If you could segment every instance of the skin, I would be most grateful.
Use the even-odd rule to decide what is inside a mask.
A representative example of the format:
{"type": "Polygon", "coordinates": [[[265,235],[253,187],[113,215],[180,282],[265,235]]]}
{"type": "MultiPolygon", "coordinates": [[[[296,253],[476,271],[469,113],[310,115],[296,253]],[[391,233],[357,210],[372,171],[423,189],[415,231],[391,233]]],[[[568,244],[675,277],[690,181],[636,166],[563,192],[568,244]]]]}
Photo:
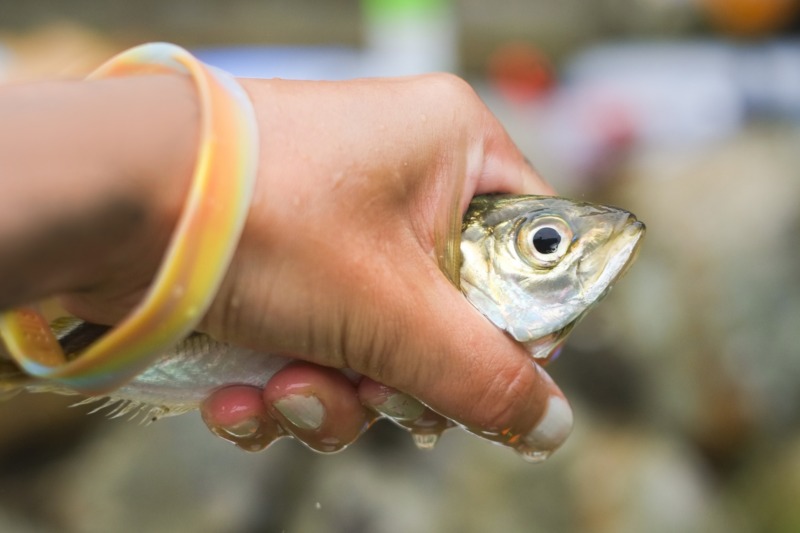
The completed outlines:
{"type": "MultiPolygon", "coordinates": [[[[526,162],[501,126],[466,83],[450,75],[329,82],[240,80],[254,104],[260,129],[260,163],[255,195],[242,238],[225,281],[200,329],[228,342],[304,360],[281,371],[263,389],[236,386],[213,394],[201,411],[212,432],[253,451],[290,432],[313,449],[331,452],[354,441],[375,417],[373,409],[399,390],[408,393],[439,413],[478,432],[509,430],[514,434],[527,434],[542,417],[549,397],[562,394],[518,344],[486,321],[440,271],[441,244],[460,229],[460,218],[472,196],[489,192],[552,194],[552,190],[526,162]],[[311,429],[295,426],[275,405],[288,396],[318,399],[323,408],[322,423],[311,429]],[[331,368],[347,367],[365,377],[349,379],[331,368]]],[[[0,168],[5,176],[0,203],[0,309],[57,295],[69,311],[89,321],[113,324],[140,300],[158,266],[185,197],[195,159],[199,114],[192,84],[183,76],[147,76],[86,82],[54,82],[0,88],[0,168]]]]}

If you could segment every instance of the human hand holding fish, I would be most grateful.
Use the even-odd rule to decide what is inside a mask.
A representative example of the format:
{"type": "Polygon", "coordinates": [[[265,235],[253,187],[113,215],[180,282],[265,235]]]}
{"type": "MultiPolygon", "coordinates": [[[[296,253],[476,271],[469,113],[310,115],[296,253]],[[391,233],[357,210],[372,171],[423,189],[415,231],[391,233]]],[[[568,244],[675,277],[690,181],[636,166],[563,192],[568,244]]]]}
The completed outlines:
{"type": "MultiPolygon", "coordinates": [[[[258,169],[252,203],[229,268],[199,330],[164,361],[189,381],[177,391],[185,406],[197,407],[201,397],[204,418],[212,431],[248,449],[261,449],[287,432],[318,451],[335,451],[354,441],[378,412],[389,416],[427,443],[453,420],[486,438],[508,445],[532,459],[547,457],[568,435],[573,418],[562,393],[529,354],[547,359],[575,322],[625,269],[643,231],[622,211],[538,198],[478,201],[462,225],[462,215],[474,196],[490,192],[552,194],[472,90],[456,77],[435,76],[322,83],[281,80],[239,80],[253,104],[259,131],[258,169]],[[185,357],[194,341],[194,354],[217,353],[211,367],[185,357]],[[552,330],[526,328],[550,320],[552,330]],[[584,289],[579,296],[569,292],[576,282],[584,289]],[[474,308],[453,285],[462,286],[474,308]],[[248,371],[250,379],[229,379],[248,371]],[[264,360],[277,362],[265,373],[264,360]]],[[[0,114],[10,118],[0,129],[0,161],[14,179],[0,200],[0,307],[7,308],[57,294],[68,311],[92,323],[115,324],[127,315],[149,286],[183,205],[196,152],[198,114],[193,89],[183,76],[165,75],[71,83],[60,82],[0,90],[0,114]]],[[[155,414],[181,412],[180,403],[155,414]]],[[[156,383],[157,395],[175,384],[156,383]]]]}

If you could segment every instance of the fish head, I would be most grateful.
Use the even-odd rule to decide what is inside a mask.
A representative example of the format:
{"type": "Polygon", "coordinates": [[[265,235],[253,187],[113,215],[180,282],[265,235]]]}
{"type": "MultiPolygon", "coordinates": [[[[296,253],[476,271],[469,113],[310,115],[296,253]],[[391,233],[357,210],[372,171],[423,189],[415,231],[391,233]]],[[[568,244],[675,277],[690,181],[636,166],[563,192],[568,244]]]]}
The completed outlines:
{"type": "Polygon", "coordinates": [[[601,300],[634,259],[646,227],[630,213],[621,209],[555,197],[535,196],[484,196],[474,200],[465,216],[460,247],[462,259],[460,274],[461,290],[475,307],[497,326],[525,345],[533,357],[542,360],[554,359],[563,340],[582,316],[601,300]]]}

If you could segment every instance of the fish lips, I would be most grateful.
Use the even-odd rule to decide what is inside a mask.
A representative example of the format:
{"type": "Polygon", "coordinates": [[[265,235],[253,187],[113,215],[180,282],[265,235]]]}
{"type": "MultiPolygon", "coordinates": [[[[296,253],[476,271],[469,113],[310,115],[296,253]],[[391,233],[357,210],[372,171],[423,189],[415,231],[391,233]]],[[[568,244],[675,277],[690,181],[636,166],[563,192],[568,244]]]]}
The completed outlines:
{"type": "Polygon", "coordinates": [[[611,237],[608,244],[604,246],[606,250],[604,254],[594,254],[581,260],[577,266],[578,278],[582,286],[583,295],[589,305],[584,313],[589,310],[590,306],[602,300],[610,291],[616,281],[626,274],[638,255],[643,238],[646,232],[646,227],[644,223],[636,219],[632,214],[621,224],[611,237]],[[605,261],[601,269],[597,268],[597,261],[605,261]]]}

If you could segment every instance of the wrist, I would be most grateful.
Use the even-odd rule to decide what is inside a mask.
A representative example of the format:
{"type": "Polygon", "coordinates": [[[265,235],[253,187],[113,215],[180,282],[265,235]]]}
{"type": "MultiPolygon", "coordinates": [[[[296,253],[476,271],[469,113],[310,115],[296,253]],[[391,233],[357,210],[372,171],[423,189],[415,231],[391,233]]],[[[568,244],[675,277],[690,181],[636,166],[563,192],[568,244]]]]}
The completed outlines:
{"type": "Polygon", "coordinates": [[[175,223],[183,210],[196,161],[200,126],[200,113],[197,93],[189,77],[181,75],[161,75],[157,76],[136,76],[98,80],[89,83],[111,85],[108,96],[118,113],[107,125],[114,139],[107,148],[110,158],[107,181],[116,181],[124,189],[123,194],[143,207],[150,222],[167,238],[171,235],[175,223]]]}
{"type": "Polygon", "coordinates": [[[90,288],[127,274],[134,259],[142,268],[155,271],[184,200],[194,162],[198,131],[198,110],[191,83],[182,76],[151,76],[86,82],[51,82],[0,90],[0,110],[5,122],[0,129],[0,158],[7,195],[0,199],[0,308],[56,294],[90,288]]]}
{"type": "MultiPolygon", "coordinates": [[[[118,243],[117,250],[91,258],[95,272],[107,270],[87,287],[63,294],[62,301],[66,308],[85,320],[119,324],[75,358],[69,361],[41,313],[25,305],[1,314],[0,332],[12,358],[29,373],[86,393],[101,394],[120,386],[148,366],[159,353],[192,333],[211,305],[234,255],[251,202],[257,169],[258,149],[257,125],[250,100],[236,81],[226,74],[209,69],[181,47],[168,43],[146,43],[119,53],[93,72],[89,79],[142,76],[146,85],[134,94],[135,83],[87,85],[95,90],[122,87],[129,97],[116,99],[104,92],[99,104],[110,104],[111,118],[95,111],[89,115],[95,126],[79,130],[90,140],[80,148],[95,148],[100,162],[115,163],[102,169],[106,174],[122,178],[136,185],[115,187],[107,179],[102,183],[113,192],[140,193],[122,197],[123,227],[89,228],[87,238],[75,240],[83,248],[99,239],[100,251],[118,243]],[[188,167],[181,141],[189,137],[181,127],[191,114],[170,114],[177,103],[153,92],[157,82],[176,78],[157,78],[156,73],[176,72],[190,76],[202,113],[197,159],[178,219],[168,223],[176,195],[166,193],[166,216],[141,199],[165,198],[147,193],[154,176],[166,177],[164,190],[187,189],[180,177],[173,183],[172,174],[188,167]],[[167,247],[162,245],[164,227],[173,226],[167,247]],[[109,134],[118,134],[111,141],[98,138],[110,124],[109,134]],[[130,235],[113,235],[117,243],[108,240],[109,231],[118,229],[130,235]],[[133,141],[124,151],[114,148],[133,141]],[[164,129],[156,128],[166,116],[164,129]],[[180,155],[172,156],[177,144],[180,155]]],[[[75,161],[91,166],[89,153],[81,153],[75,161]]],[[[87,195],[97,201],[96,190],[87,195]]],[[[116,213],[107,215],[118,221],[116,213]]],[[[107,200],[100,207],[109,208],[107,200]]]]}

